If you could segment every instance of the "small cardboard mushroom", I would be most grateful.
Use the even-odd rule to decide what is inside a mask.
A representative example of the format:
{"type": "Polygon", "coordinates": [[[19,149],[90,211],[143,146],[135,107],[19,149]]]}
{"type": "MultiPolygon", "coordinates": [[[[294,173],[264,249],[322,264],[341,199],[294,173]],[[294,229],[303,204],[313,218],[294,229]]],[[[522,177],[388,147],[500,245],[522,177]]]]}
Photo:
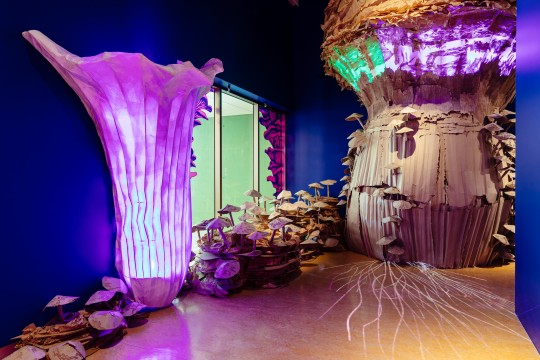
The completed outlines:
{"type": "Polygon", "coordinates": [[[499,234],[493,234],[492,236],[497,240],[504,245],[510,245],[510,244],[507,237],[505,235],[499,234]]]}
{"type": "Polygon", "coordinates": [[[396,134],[406,134],[414,131],[414,129],[408,127],[404,127],[402,128],[397,131],[396,130],[396,134]]]}
{"type": "Polygon", "coordinates": [[[386,194],[393,195],[400,194],[400,190],[394,187],[389,187],[387,188],[386,188],[382,191],[386,194]]]}
{"type": "Polygon", "coordinates": [[[253,203],[255,203],[256,205],[257,201],[256,198],[259,198],[263,195],[257,191],[258,190],[252,189],[247,191],[243,194],[245,195],[253,198],[253,203]]]}
{"type": "Polygon", "coordinates": [[[255,219],[256,218],[252,215],[248,213],[246,213],[242,215],[239,218],[240,221],[247,221],[255,219]]]}
{"type": "Polygon", "coordinates": [[[308,239],[306,240],[312,240],[310,241],[316,242],[316,241],[320,235],[320,230],[315,230],[308,235],[308,239]]]}
{"type": "Polygon", "coordinates": [[[309,194],[304,190],[300,190],[298,191],[293,195],[296,195],[298,197],[298,201],[300,201],[304,195],[309,194]]]}
{"type": "Polygon", "coordinates": [[[339,240],[335,238],[331,237],[330,237],[326,239],[324,243],[324,246],[328,248],[332,248],[338,246],[339,244],[339,240]]]}
{"type": "Polygon", "coordinates": [[[224,215],[227,214],[229,215],[232,226],[234,226],[234,220],[232,214],[233,212],[237,212],[241,210],[241,208],[233,205],[228,204],[221,209],[217,211],[220,215],[224,215]]]}
{"type": "Polygon", "coordinates": [[[258,206],[254,206],[248,211],[252,214],[259,218],[260,221],[262,221],[261,215],[264,214],[265,214],[265,210],[262,208],[258,206]]]}
{"type": "Polygon", "coordinates": [[[344,176],[339,180],[342,181],[348,181],[350,180],[350,176],[346,175],[344,176]]]}
{"type": "Polygon", "coordinates": [[[342,190],[348,190],[350,189],[350,185],[349,183],[345,183],[342,188],[342,190]]]}
{"type": "Polygon", "coordinates": [[[396,162],[392,162],[390,163],[385,165],[384,168],[390,170],[394,171],[400,168],[401,168],[402,165],[396,162]]]}
{"type": "Polygon", "coordinates": [[[316,182],[308,185],[310,189],[311,188],[314,189],[314,194],[315,198],[318,198],[320,196],[319,189],[323,189],[323,186],[320,184],[316,182]]]}
{"type": "Polygon", "coordinates": [[[505,223],[504,228],[507,230],[513,233],[515,233],[515,225],[507,224],[506,225],[505,223]]]}
{"type": "Polygon", "coordinates": [[[227,249],[231,246],[227,238],[222,229],[229,226],[229,224],[227,220],[221,217],[218,217],[214,219],[206,226],[207,229],[218,230],[219,233],[223,241],[223,246],[227,249]]]}
{"type": "Polygon", "coordinates": [[[383,224],[390,223],[395,223],[399,224],[402,220],[402,219],[400,216],[396,215],[390,215],[390,216],[383,218],[382,221],[383,224]]]}
{"type": "Polygon", "coordinates": [[[308,193],[309,194],[305,194],[303,197],[305,201],[306,199],[306,201],[311,203],[312,202],[316,199],[308,193]]]}
{"type": "Polygon", "coordinates": [[[308,205],[302,201],[300,201],[300,200],[292,204],[295,206],[296,206],[297,211],[297,215],[300,211],[300,209],[307,209],[308,207],[308,205]]]}
{"type": "Polygon", "coordinates": [[[393,131],[396,127],[398,127],[402,126],[405,122],[404,120],[400,119],[395,119],[391,121],[385,126],[385,130],[389,131],[393,131]]]}
{"type": "Polygon", "coordinates": [[[495,123],[490,123],[486,125],[482,128],[490,132],[495,132],[502,131],[503,129],[502,127],[495,123]]]}
{"type": "Polygon", "coordinates": [[[219,260],[217,268],[214,275],[215,279],[227,279],[231,278],[240,272],[240,263],[236,260],[219,260]]]}
{"type": "Polygon", "coordinates": [[[293,233],[301,232],[302,231],[306,229],[293,224],[289,224],[285,226],[287,232],[289,231],[293,233]]]}
{"type": "Polygon", "coordinates": [[[399,112],[402,114],[410,114],[416,112],[417,112],[417,110],[409,106],[408,106],[404,108],[399,112]]]}
{"type": "Polygon", "coordinates": [[[267,209],[267,202],[271,201],[273,199],[269,197],[268,197],[264,195],[259,199],[259,203],[263,203],[264,210],[266,211],[267,209]]]}
{"type": "Polygon", "coordinates": [[[64,315],[62,306],[73,302],[80,298],[79,297],[56,295],[53,299],[49,301],[49,303],[43,308],[56,307],[57,311],[58,317],[60,321],[64,321],[64,315]]]}
{"type": "Polygon", "coordinates": [[[348,143],[348,147],[351,149],[359,148],[366,144],[367,140],[367,138],[363,133],[362,136],[356,136],[351,139],[348,143]]]}
{"type": "Polygon", "coordinates": [[[319,201],[317,202],[312,205],[313,207],[321,209],[322,208],[326,208],[330,206],[330,205],[324,202],[319,201]]]}
{"type": "Polygon", "coordinates": [[[72,360],[82,360],[86,358],[86,353],[84,347],[82,343],[78,341],[68,341],[52,346],[48,351],[47,355],[50,360],[63,360],[67,359],[72,360]]]}
{"type": "Polygon", "coordinates": [[[390,247],[389,246],[388,251],[387,249],[388,253],[395,255],[403,255],[405,251],[402,247],[396,246],[395,245],[390,247]]]}
{"type": "Polygon", "coordinates": [[[345,120],[346,121],[351,122],[356,121],[360,122],[359,123],[363,130],[364,129],[364,125],[361,120],[363,117],[363,115],[358,113],[352,113],[352,114],[346,117],[345,120]]]}
{"type": "Polygon", "coordinates": [[[104,306],[115,297],[116,293],[116,290],[98,290],[89,298],[85,304],[85,306],[88,306],[95,305],[91,307],[103,307],[100,305],[96,305],[99,304],[103,304],[104,306]]]}
{"type": "Polygon", "coordinates": [[[102,286],[107,290],[113,290],[117,292],[119,292],[123,294],[128,294],[128,290],[127,285],[126,285],[122,279],[112,277],[104,276],[102,279],[102,286]]]}
{"type": "Polygon", "coordinates": [[[257,206],[257,204],[252,202],[246,201],[240,205],[240,209],[244,211],[245,214],[247,210],[249,210],[255,206],[257,206]]]}
{"type": "Polygon", "coordinates": [[[110,311],[97,311],[91,314],[88,318],[89,323],[94,329],[99,330],[112,330],[117,328],[121,326],[127,327],[127,325],[123,315],[117,311],[110,311]]]}
{"type": "Polygon", "coordinates": [[[378,245],[385,246],[390,244],[396,240],[398,239],[395,236],[391,235],[387,236],[385,236],[377,240],[376,244],[378,245]]]}
{"type": "Polygon", "coordinates": [[[200,259],[206,261],[213,260],[219,258],[218,256],[212,253],[208,252],[202,252],[199,256],[200,259]]]}
{"type": "Polygon", "coordinates": [[[295,213],[298,209],[298,207],[294,204],[287,202],[286,202],[279,206],[278,205],[278,209],[282,211],[289,212],[295,211],[295,213]]]}
{"type": "Polygon", "coordinates": [[[2,359],[7,360],[38,360],[45,359],[46,355],[46,351],[34,346],[27,345],[22,347],[8,356],[2,359]]]}
{"type": "Polygon", "coordinates": [[[265,233],[267,232],[257,231],[249,235],[248,234],[248,239],[252,240],[253,242],[253,249],[250,253],[246,253],[242,254],[241,255],[254,257],[262,254],[262,252],[256,249],[257,244],[257,240],[260,240],[264,238],[269,234],[265,233]]]}
{"type": "Polygon", "coordinates": [[[271,220],[275,219],[281,216],[282,215],[278,212],[275,211],[273,212],[269,215],[268,219],[271,220]]]}
{"type": "Polygon", "coordinates": [[[278,217],[270,222],[268,225],[271,230],[272,230],[272,234],[269,243],[273,242],[276,231],[281,228],[282,230],[281,234],[282,236],[282,240],[284,241],[285,240],[284,231],[284,227],[288,224],[292,222],[292,220],[285,217],[278,217]]]}
{"type": "Polygon", "coordinates": [[[348,203],[347,202],[347,201],[342,199],[337,203],[337,206],[342,206],[348,203]]]}
{"type": "Polygon", "coordinates": [[[374,197],[379,197],[383,198],[385,196],[384,189],[382,188],[378,188],[376,189],[375,189],[371,195],[374,197]]]}
{"type": "Polygon", "coordinates": [[[235,233],[240,235],[240,248],[242,248],[244,244],[244,236],[254,232],[256,231],[256,227],[253,224],[245,222],[242,221],[234,227],[233,227],[232,231],[235,233]]]}
{"type": "Polygon", "coordinates": [[[327,188],[327,197],[330,197],[330,193],[329,190],[330,186],[334,185],[334,184],[338,181],[330,179],[328,179],[321,181],[320,184],[325,185],[327,188]]]}
{"type": "Polygon", "coordinates": [[[515,140],[516,136],[512,134],[507,132],[501,132],[492,136],[498,140],[515,140]]]}
{"type": "Polygon", "coordinates": [[[138,313],[146,307],[146,305],[133,301],[132,301],[122,308],[121,313],[124,317],[129,317],[134,315],[138,313]]]}
{"type": "Polygon", "coordinates": [[[504,194],[510,197],[515,197],[515,191],[505,191],[504,194]]]}
{"type": "Polygon", "coordinates": [[[348,197],[348,190],[343,190],[339,193],[338,197],[348,197]]]}
{"type": "Polygon", "coordinates": [[[406,201],[402,200],[397,200],[399,201],[395,201],[392,203],[393,207],[399,210],[407,210],[412,208],[413,206],[412,204],[406,201]]]}
{"type": "Polygon", "coordinates": [[[351,166],[352,164],[352,163],[351,159],[348,159],[341,164],[344,166],[351,166]]]}
{"type": "Polygon", "coordinates": [[[292,194],[291,191],[286,190],[282,190],[278,195],[277,198],[282,204],[283,200],[284,200],[292,198],[292,194]]]}

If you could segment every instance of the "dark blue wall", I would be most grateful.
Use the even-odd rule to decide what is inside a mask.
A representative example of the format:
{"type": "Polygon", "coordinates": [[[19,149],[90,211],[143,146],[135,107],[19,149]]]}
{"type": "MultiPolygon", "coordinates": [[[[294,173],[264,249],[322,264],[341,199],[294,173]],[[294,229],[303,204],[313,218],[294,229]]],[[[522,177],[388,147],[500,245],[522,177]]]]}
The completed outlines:
{"type": "Polygon", "coordinates": [[[538,146],[540,134],[540,61],[540,43],[537,39],[539,27],[538,22],[540,18],[540,4],[535,0],[520,0],[518,7],[518,43],[517,108],[517,146],[516,183],[517,187],[516,196],[516,251],[517,255],[516,268],[516,312],[529,335],[540,352],[540,245],[538,221],[540,217],[540,150],[538,146]]]}
{"type": "MultiPolygon", "coordinates": [[[[327,1],[321,0],[302,0],[300,6],[294,10],[294,75],[293,80],[294,95],[293,110],[287,119],[287,188],[295,192],[301,189],[309,190],[307,184],[330,178],[338,181],[344,174],[340,159],[348,154],[347,136],[359,127],[357,122],[345,122],[344,118],[354,112],[365,112],[365,108],[360,105],[354,92],[347,90],[341,91],[334,79],[324,75],[323,63],[320,59],[320,47],[322,43],[323,33],[320,27],[324,18],[324,11],[327,1]]],[[[344,183],[338,183],[331,187],[331,195],[337,197],[344,183]]]]}
{"type": "Polygon", "coordinates": [[[114,275],[114,215],[110,177],[100,142],[92,122],[78,98],[51,66],[20,36],[23,30],[38,29],[69,51],[82,56],[94,55],[106,51],[141,52],[157,63],[174,63],[177,59],[189,60],[199,67],[211,57],[223,59],[226,71],[219,77],[285,106],[291,106],[292,92],[291,23],[292,9],[287,1],[262,0],[254,1],[102,1],[32,1],[11,1],[0,12],[0,30],[2,53],[0,57],[2,118],[1,149],[3,169],[1,178],[2,200],[0,222],[3,245],[0,267],[2,278],[0,305],[0,346],[5,345],[10,337],[18,335],[23,327],[34,321],[40,324],[52,314],[40,310],[56,294],[81,295],[80,307],[92,292],[99,288],[102,275],[114,275]]]}

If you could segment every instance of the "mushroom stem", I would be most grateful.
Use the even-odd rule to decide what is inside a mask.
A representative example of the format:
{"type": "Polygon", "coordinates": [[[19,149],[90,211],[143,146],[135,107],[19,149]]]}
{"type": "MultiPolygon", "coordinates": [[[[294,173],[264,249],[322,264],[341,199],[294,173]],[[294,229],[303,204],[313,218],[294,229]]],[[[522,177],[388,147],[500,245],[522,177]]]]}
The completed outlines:
{"type": "Polygon", "coordinates": [[[244,234],[240,234],[240,249],[242,249],[244,244],[244,234]]]}
{"type": "Polygon", "coordinates": [[[263,203],[264,203],[264,209],[266,213],[267,210],[267,203],[266,198],[263,203]]]}
{"type": "Polygon", "coordinates": [[[283,226],[281,230],[281,237],[283,242],[285,242],[285,226],[283,226]]]}
{"type": "Polygon", "coordinates": [[[57,308],[58,314],[58,319],[59,317],[60,321],[63,321],[64,319],[64,315],[62,305],[58,305],[57,308]]]}
{"type": "Polygon", "coordinates": [[[232,225],[233,227],[235,225],[234,220],[232,214],[232,212],[229,212],[229,214],[232,225]]]}
{"type": "Polygon", "coordinates": [[[218,227],[218,232],[219,232],[221,237],[222,237],[225,247],[228,248],[230,247],[230,244],[229,244],[226,236],[223,231],[221,227],[218,227]]]}
{"type": "Polygon", "coordinates": [[[199,241],[201,241],[201,237],[199,228],[197,228],[198,237],[199,241]]]}
{"type": "Polygon", "coordinates": [[[253,248],[252,252],[254,255],[256,251],[257,241],[256,239],[253,239],[253,248]]]}
{"type": "Polygon", "coordinates": [[[330,197],[329,188],[331,186],[327,185],[326,184],[327,190],[327,197],[330,197]]]}
{"type": "Polygon", "coordinates": [[[253,203],[257,204],[255,196],[253,196],[252,199],[253,199],[253,203]]]}
{"type": "Polygon", "coordinates": [[[273,241],[275,234],[277,230],[278,229],[276,229],[272,231],[271,237],[269,241],[269,243],[270,245],[273,241]]]}

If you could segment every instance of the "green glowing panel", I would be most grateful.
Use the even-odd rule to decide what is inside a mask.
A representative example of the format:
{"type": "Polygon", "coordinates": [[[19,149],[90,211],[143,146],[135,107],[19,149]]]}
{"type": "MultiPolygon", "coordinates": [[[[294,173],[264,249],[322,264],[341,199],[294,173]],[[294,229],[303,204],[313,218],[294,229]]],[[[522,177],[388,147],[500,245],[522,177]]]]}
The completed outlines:
{"type": "MultiPolygon", "coordinates": [[[[197,158],[195,162],[196,167],[191,170],[197,172],[197,176],[191,179],[192,211],[192,223],[195,224],[199,223],[203,220],[214,217],[214,181],[215,177],[214,166],[214,118],[212,112],[209,116],[208,120],[201,120],[202,125],[194,127],[193,136],[194,139],[192,147],[197,158]]],[[[213,93],[207,95],[210,105],[214,106],[213,93]]]]}
{"type": "Polygon", "coordinates": [[[360,51],[360,50],[354,47],[338,48],[333,48],[338,57],[329,61],[331,65],[356,91],[360,91],[358,83],[363,74],[371,84],[375,76],[379,76],[385,71],[385,66],[384,59],[380,45],[378,41],[367,39],[365,43],[369,59],[366,58],[360,51]]]}

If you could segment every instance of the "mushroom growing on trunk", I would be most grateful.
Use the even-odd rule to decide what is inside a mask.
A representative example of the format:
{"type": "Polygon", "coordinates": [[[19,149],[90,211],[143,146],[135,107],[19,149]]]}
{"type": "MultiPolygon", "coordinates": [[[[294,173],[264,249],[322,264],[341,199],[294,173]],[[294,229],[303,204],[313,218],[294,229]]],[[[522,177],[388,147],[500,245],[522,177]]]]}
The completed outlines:
{"type": "Polygon", "coordinates": [[[314,194],[316,199],[320,196],[319,189],[323,189],[323,186],[320,184],[316,182],[308,185],[310,188],[314,189],[314,194]]]}
{"type": "Polygon", "coordinates": [[[330,197],[329,187],[333,185],[337,182],[336,180],[328,179],[320,182],[321,184],[326,186],[327,188],[327,197],[330,197]]]}
{"type": "Polygon", "coordinates": [[[282,229],[281,233],[283,243],[285,240],[285,234],[284,227],[288,224],[292,222],[292,220],[285,217],[278,217],[269,223],[268,225],[271,230],[273,230],[269,243],[273,242],[276,231],[281,228],[282,229]]]}
{"type": "Polygon", "coordinates": [[[240,249],[242,249],[244,244],[244,235],[246,235],[256,231],[256,227],[253,224],[242,221],[238,225],[234,226],[232,231],[235,233],[240,235],[240,249]]]}

